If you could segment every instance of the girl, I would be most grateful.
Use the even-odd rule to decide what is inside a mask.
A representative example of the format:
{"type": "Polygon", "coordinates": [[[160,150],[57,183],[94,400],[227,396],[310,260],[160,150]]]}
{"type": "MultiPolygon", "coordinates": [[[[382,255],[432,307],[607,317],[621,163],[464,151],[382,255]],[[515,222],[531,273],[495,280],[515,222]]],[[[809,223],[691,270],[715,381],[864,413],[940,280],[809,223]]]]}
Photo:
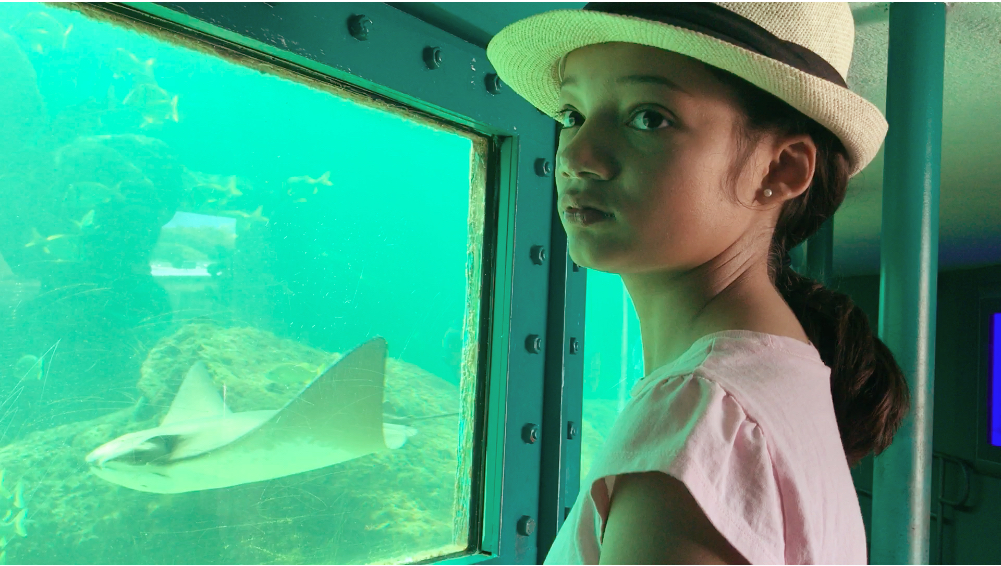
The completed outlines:
{"type": "Polygon", "coordinates": [[[588,3],[583,10],[557,10],[533,16],[505,27],[489,44],[487,54],[502,79],[529,102],[561,123],[556,171],[558,202],[573,261],[582,266],[620,274],[639,315],[646,373],[616,421],[546,559],[546,563],[866,563],[865,529],[849,469],[865,455],[886,449],[910,405],[902,370],[850,299],[792,271],[787,253],[831,218],[844,198],[848,180],[872,161],[888,127],[878,108],[849,90],[845,82],[853,48],[854,21],[846,3],[588,3]]]}

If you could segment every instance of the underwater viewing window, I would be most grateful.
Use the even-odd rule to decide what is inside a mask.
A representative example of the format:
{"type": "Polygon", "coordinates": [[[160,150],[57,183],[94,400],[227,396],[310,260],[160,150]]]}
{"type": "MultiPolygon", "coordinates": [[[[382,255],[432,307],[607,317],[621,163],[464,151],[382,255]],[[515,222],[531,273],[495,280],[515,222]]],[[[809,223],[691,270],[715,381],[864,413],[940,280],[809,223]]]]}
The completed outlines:
{"type": "Polygon", "coordinates": [[[472,436],[460,417],[471,412],[480,359],[488,138],[383,101],[256,62],[254,68],[66,9],[34,3],[4,3],[0,13],[0,201],[0,315],[0,383],[0,563],[397,563],[428,560],[466,548],[470,535],[472,436]]]}
{"type": "Polygon", "coordinates": [[[580,478],[582,489],[589,489],[583,483],[595,455],[601,447],[615,419],[623,409],[632,387],[643,375],[642,345],[637,314],[619,274],[588,270],[585,315],[585,346],[580,478]]]}

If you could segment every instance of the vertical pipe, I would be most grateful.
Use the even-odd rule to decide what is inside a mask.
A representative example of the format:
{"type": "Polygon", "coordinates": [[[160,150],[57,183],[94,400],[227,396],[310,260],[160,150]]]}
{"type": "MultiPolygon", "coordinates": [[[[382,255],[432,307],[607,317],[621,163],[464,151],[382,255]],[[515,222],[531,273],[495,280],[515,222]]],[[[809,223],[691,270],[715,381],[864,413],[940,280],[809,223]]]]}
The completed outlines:
{"type": "Polygon", "coordinates": [[[871,564],[928,564],[929,554],[933,396],[934,381],[940,168],[946,8],[943,3],[892,3],[890,8],[889,23],[888,72],[886,104],[889,129],[885,148],[882,211],[879,336],[886,343],[906,375],[911,395],[911,408],[889,448],[874,459],[871,564]]]}
{"type": "Polygon", "coordinates": [[[834,217],[830,217],[807,242],[806,260],[807,264],[807,272],[809,277],[818,281],[826,286],[830,284],[833,271],[833,229],[834,217]]]}

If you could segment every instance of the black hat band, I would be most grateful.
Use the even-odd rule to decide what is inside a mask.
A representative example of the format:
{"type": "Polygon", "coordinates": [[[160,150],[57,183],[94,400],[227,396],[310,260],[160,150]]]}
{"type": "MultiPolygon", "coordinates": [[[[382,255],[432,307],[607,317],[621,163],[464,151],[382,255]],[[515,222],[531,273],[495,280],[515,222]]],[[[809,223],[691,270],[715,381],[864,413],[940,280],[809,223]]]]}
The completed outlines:
{"type": "Polygon", "coordinates": [[[734,45],[787,64],[799,70],[846,88],[847,84],[838,71],[826,60],[812,51],[795,43],[780,39],[751,20],[715,4],[703,2],[590,2],[582,9],[613,14],[631,16],[659,22],[705,34],[734,45]]]}

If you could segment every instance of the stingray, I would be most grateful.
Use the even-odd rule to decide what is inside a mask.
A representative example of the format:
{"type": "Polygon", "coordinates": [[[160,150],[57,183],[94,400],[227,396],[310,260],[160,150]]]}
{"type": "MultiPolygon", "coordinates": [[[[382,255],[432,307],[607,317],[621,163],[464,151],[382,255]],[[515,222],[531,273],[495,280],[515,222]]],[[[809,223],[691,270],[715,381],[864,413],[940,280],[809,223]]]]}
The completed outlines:
{"type": "Polygon", "coordinates": [[[400,448],[418,431],[404,422],[455,415],[456,413],[416,419],[401,419],[382,414],[387,345],[383,338],[375,338],[352,350],[314,379],[281,409],[233,412],[226,407],[203,362],[197,362],[188,371],[166,415],[157,427],[123,435],[95,449],[85,458],[92,472],[107,481],[140,491],[160,493],[177,493],[220,488],[277,478],[330,466],[371,454],[400,448]],[[386,423],[384,419],[396,419],[396,423],[386,423]]]}

